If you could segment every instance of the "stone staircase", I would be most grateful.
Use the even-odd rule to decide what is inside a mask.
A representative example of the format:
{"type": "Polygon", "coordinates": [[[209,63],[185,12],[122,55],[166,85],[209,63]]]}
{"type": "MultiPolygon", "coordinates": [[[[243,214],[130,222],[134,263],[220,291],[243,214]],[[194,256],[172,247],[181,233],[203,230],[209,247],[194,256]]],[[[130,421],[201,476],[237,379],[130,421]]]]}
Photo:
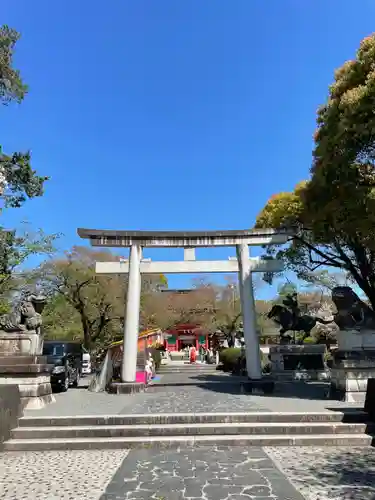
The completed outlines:
{"type": "Polygon", "coordinates": [[[19,426],[12,431],[10,439],[4,443],[4,451],[72,450],[85,449],[102,449],[168,447],[207,445],[276,446],[371,446],[373,425],[368,423],[366,413],[360,411],[345,413],[337,411],[311,412],[287,412],[275,413],[260,411],[256,412],[220,413],[191,413],[96,416],[48,417],[24,417],[19,420],[19,426]]]}
{"type": "Polygon", "coordinates": [[[194,374],[200,374],[204,373],[206,374],[221,373],[216,370],[216,365],[214,364],[210,365],[210,364],[199,363],[191,364],[188,362],[180,362],[173,361],[159,367],[158,372],[161,375],[169,373],[173,373],[194,374]]]}

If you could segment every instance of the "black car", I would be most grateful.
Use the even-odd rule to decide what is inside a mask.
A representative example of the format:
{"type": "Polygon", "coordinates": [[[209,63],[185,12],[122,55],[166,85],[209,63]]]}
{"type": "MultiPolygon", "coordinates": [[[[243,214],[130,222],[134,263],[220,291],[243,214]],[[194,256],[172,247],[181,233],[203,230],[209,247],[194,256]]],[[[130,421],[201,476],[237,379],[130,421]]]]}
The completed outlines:
{"type": "Polygon", "coordinates": [[[51,375],[51,385],[53,390],[66,391],[71,387],[77,387],[81,376],[82,359],[83,349],[82,344],[75,342],[49,341],[44,341],[43,351],[43,355],[47,357],[47,363],[53,365],[54,365],[51,375]]]}

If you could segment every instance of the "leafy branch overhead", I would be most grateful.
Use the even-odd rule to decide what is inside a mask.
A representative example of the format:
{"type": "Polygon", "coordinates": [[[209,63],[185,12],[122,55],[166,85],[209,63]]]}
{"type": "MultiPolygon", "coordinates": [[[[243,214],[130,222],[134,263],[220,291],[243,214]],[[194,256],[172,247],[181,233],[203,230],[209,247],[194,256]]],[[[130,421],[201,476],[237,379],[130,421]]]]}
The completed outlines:
{"type": "MultiPolygon", "coordinates": [[[[3,200],[4,207],[19,207],[25,202],[27,198],[32,198],[43,195],[44,182],[49,178],[45,176],[39,176],[36,171],[31,168],[31,156],[30,152],[16,152],[5,155],[0,145],[0,195],[3,200]]],[[[16,44],[20,37],[19,33],[13,29],[5,25],[0,28],[0,104],[7,105],[12,102],[21,103],[27,92],[27,87],[22,81],[19,70],[15,69],[13,65],[13,57],[16,44]]]]}
{"type": "Polygon", "coordinates": [[[13,101],[20,103],[27,92],[27,87],[22,81],[19,70],[15,69],[13,66],[13,58],[15,46],[21,35],[15,30],[6,25],[0,26],[0,102],[5,105],[6,105],[13,101]]]}
{"type": "Polygon", "coordinates": [[[293,191],[276,194],[270,199],[257,218],[256,227],[293,228],[297,230],[297,236],[283,249],[270,248],[270,252],[283,259],[289,269],[296,271],[299,278],[308,279],[316,270],[332,268],[337,271],[343,271],[364,291],[375,308],[375,176],[373,167],[375,158],[375,44],[375,34],[362,40],[355,59],[346,63],[336,71],[334,83],[329,87],[329,99],[317,111],[317,126],[310,179],[297,185],[293,191]]]}
{"type": "Polygon", "coordinates": [[[31,168],[31,156],[29,152],[23,153],[16,152],[10,155],[3,154],[0,149],[0,196],[3,198],[5,207],[19,208],[25,202],[27,198],[32,198],[42,196],[43,192],[44,182],[50,178],[45,176],[39,176],[36,171],[31,168]]]}

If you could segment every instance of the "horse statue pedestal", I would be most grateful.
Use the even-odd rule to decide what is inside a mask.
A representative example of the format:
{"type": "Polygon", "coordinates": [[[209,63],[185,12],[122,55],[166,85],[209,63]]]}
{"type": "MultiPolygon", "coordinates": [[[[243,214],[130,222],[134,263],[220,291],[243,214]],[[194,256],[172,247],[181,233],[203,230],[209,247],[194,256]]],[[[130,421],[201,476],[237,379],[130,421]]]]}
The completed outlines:
{"type": "Polygon", "coordinates": [[[269,356],[271,364],[271,373],[274,379],[279,381],[326,380],[329,378],[329,373],[325,365],[324,356],[326,349],[325,345],[319,344],[307,344],[303,345],[287,344],[283,345],[279,345],[270,347],[270,352],[269,356]]]}
{"type": "Polygon", "coordinates": [[[368,378],[375,378],[375,330],[342,330],[337,334],[338,346],[337,350],[333,354],[333,360],[331,372],[331,378],[330,397],[348,402],[353,402],[364,403],[366,396],[367,384],[368,378]]]}

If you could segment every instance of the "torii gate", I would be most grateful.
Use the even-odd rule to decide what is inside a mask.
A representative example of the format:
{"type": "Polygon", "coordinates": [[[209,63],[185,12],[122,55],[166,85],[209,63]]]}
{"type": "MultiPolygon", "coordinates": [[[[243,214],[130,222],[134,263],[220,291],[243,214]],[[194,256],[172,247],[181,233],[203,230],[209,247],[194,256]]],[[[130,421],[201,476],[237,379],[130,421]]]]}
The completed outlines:
{"type": "Polygon", "coordinates": [[[243,318],[243,327],[246,350],[247,373],[251,380],[260,380],[262,375],[252,279],[252,272],[282,272],[283,266],[281,261],[249,257],[249,246],[262,246],[276,244],[285,244],[292,235],[288,232],[278,231],[271,229],[254,230],[198,231],[179,232],[173,231],[123,231],[84,229],[80,228],[76,231],[81,238],[89,239],[93,247],[130,247],[129,260],[121,262],[96,262],[96,272],[102,274],[129,274],[124,334],[123,347],[122,382],[135,382],[136,378],[137,346],[139,323],[141,284],[141,274],[202,273],[231,273],[238,272],[241,305],[243,318]],[[184,261],[154,261],[142,258],[142,247],[184,247],[184,261]],[[195,259],[195,247],[219,247],[235,245],[237,257],[226,260],[200,261],[195,259]]]}

